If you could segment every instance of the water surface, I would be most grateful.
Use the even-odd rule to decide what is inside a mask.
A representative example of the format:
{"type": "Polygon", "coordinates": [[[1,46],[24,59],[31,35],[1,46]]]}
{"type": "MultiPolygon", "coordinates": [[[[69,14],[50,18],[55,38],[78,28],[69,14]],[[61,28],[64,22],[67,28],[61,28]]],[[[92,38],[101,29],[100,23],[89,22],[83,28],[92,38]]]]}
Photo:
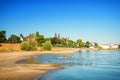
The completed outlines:
{"type": "Polygon", "coordinates": [[[109,50],[105,51],[99,51],[83,52],[76,52],[72,54],[45,54],[37,57],[36,60],[39,63],[48,64],[46,63],[53,64],[63,64],[63,66],[58,70],[51,70],[46,73],[47,74],[40,75],[35,78],[35,80],[120,80],[120,51],[118,50],[109,50]]]}

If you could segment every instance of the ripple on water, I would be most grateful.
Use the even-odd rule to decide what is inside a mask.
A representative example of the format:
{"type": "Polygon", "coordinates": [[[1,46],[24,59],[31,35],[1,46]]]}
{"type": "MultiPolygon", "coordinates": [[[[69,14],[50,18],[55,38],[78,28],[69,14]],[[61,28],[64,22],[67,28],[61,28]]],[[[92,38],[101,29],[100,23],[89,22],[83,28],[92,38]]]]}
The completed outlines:
{"type": "Polygon", "coordinates": [[[37,57],[36,60],[40,63],[44,63],[44,64],[48,63],[55,64],[65,64],[60,68],[62,69],[56,70],[51,70],[49,71],[45,74],[39,76],[34,79],[37,80],[120,80],[120,52],[119,50],[117,51],[96,51],[88,52],[78,53],[78,52],[74,54],[66,54],[68,55],[60,54],[44,55],[37,57]]]}

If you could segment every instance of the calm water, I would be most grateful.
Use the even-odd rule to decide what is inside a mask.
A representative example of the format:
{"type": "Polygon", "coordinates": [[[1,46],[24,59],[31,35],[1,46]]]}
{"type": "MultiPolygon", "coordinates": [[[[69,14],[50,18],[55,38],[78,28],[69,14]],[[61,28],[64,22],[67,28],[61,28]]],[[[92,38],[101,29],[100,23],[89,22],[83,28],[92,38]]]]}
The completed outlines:
{"type": "Polygon", "coordinates": [[[120,80],[120,50],[112,50],[110,51],[96,51],[88,52],[84,52],[78,53],[80,52],[76,52],[73,54],[50,54],[38,56],[36,59],[38,63],[42,63],[45,64],[49,63],[54,64],[65,64],[60,68],[62,69],[57,70],[53,70],[49,71],[45,74],[37,76],[35,80],[120,80]]]}

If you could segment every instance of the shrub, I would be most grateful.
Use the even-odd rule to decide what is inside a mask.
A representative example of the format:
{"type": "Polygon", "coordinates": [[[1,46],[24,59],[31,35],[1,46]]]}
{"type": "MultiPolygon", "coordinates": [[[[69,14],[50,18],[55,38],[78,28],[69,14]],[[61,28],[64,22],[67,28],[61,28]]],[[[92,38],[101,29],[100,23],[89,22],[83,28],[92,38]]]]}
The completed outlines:
{"type": "Polygon", "coordinates": [[[34,37],[34,34],[30,34],[27,41],[21,43],[21,50],[26,50],[27,51],[32,50],[36,50],[37,48],[37,43],[34,37]]]}
{"type": "Polygon", "coordinates": [[[21,45],[21,50],[29,51],[31,48],[31,46],[28,41],[24,41],[26,42],[22,42],[21,45]]]}
{"type": "Polygon", "coordinates": [[[45,49],[43,50],[47,50],[49,51],[53,48],[52,47],[51,41],[46,41],[44,44],[43,48],[45,49]]]}

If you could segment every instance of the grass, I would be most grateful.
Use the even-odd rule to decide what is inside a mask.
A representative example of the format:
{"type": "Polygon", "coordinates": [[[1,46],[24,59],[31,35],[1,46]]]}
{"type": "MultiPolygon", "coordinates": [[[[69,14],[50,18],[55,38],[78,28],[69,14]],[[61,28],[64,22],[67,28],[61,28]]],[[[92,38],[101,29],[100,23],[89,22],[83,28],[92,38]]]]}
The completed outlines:
{"type": "Polygon", "coordinates": [[[11,44],[5,43],[1,43],[0,52],[10,52],[17,51],[21,51],[20,48],[20,44],[11,44]]]}

